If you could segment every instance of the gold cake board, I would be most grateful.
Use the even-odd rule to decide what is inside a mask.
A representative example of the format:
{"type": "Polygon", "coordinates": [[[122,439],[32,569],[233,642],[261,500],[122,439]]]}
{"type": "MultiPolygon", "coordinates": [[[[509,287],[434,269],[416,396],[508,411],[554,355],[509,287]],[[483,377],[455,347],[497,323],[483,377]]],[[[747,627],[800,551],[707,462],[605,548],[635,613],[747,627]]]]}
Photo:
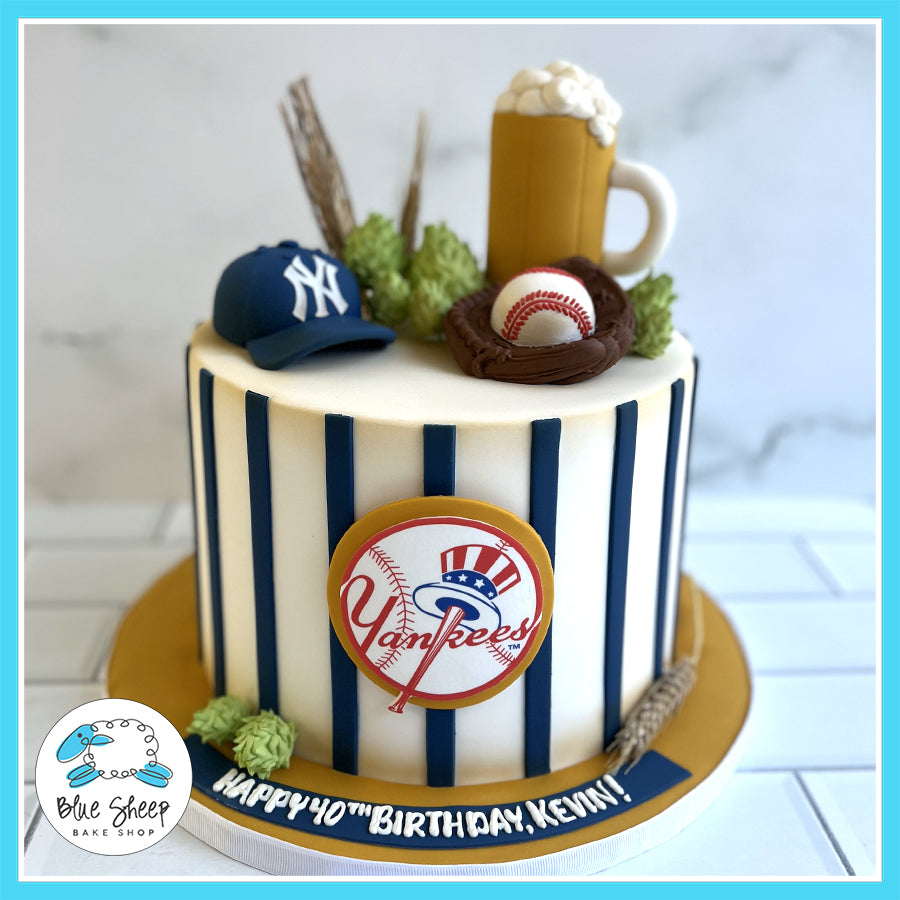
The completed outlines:
{"type": "MultiPolygon", "coordinates": [[[[717,605],[701,589],[704,637],[696,684],[680,710],[655,741],[653,749],[689,771],[691,776],[654,798],[610,818],[569,833],[508,845],[465,849],[429,850],[376,846],[299,832],[229,809],[194,788],[182,825],[207,843],[235,859],[277,875],[357,875],[543,876],[590,874],[634,856],[670,838],[700,814],[714,799],[737,762],[739,741],[750,708],[751,684],[744,652],[733,629],[717,605]]],[[[136,700],[158,710],[184,735],[194,713],[213,696],[197,655],[198,646],[194,560],[190,557],[161,578],[126,615],[114,643],[108,670],[108,696],[136,700]]],[[[281,784],[334,797],[350,797],[362,802],[404,804],[420,806],[497,805],[550,795],[603,776],[608,758],[602,755],[568,768],[524,780],[446,788],[388,783],[350,775],[294,757],[289,769],[278,770],[274,777],[281,784]]],[[[693,642],[692,580],[682,575],[675,649],[675,658],[690,653],[693,642]]],[[[217,748],[231,759],[230,748],[217,748]]]]}

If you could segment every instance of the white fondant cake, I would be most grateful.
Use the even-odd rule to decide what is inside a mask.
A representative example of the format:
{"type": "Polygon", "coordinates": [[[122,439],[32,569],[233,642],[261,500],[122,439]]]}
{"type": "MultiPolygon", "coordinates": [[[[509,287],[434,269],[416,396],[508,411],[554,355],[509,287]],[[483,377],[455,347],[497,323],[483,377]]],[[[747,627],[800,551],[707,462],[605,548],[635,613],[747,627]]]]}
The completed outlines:
{"type": "MultiPolygon", "coordinates": [[[[407,784],[463,785],[523,778],[579,763],[601,753],[624,716],[672,658],[686,468],[695,368],[690,345],[678,334],[656,361],[628,355],[602,376],[575,385],[517,385],[474,379],[461,373],[445,347],[400,341],[380,351],[320,353],[279,371],[257,369],[245,350],[226,342],[206,323],[193,336],[187,358],[197,523],[199,612],[202,662],[215,695],[228,692],[296,723],[298,756],[346,772],[407,784]],[[396,500],[449,494],[498,507],[534,527],[549,549],[553,568],[553,616],[525,674],[478,702],[452,709],[407,705],[400,716],[389,708],[396,696],[355,667],[330,619],[327,587],[332,554],[348,526],[396,500]]],[[[355,614],[368,628],[377,610],[361,604],[355,614]]],[[[434,581],[451,570],[433,558],[434,581]]],[[[422,578],[407,578],[410,596],[422,578]]],[[[372,639],[391,641],[373,626],[372,639]]],[[[478,567],[470,558],[458,571],[478,567]]]]}

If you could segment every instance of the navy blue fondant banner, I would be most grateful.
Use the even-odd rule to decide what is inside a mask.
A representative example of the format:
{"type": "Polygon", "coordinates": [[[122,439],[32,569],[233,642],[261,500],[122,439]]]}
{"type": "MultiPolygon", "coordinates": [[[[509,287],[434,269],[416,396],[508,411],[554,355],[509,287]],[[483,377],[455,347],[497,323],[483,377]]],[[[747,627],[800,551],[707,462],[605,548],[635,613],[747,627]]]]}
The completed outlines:
{"type": "Polygon", "coordinates": [[[266,822],[300,831],[368,845],[437,850],[509,845],[573,832],[609,819],[646,802],[688,778],[691,773],[660,754],[650,750],[626,775],[603,776],[550,795],[531,797],[495,805],[441,805],[439,791],[435,791],[435,804],[426,807],[390,803],[390,795],[375,803],[330,796],[273,781],[253,778],[194,734],[185,740],[192,763],[195,788],[225,807],[266,822]]]}

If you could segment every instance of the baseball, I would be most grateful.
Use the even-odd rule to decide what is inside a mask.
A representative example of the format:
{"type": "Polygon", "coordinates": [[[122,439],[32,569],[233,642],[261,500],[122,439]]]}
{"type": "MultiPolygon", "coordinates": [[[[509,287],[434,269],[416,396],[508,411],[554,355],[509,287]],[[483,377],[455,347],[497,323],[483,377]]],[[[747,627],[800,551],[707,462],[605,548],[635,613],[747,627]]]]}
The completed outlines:
{"type": "Polygon", "coordinates": [[[491,313],[491,325],[496,332],[514,344],[527,347],[549,346],[577,341],[590,336],[595,329],[595,312],[592,298],[580,279],[562,270],[551,268],[533,268],[516,275],[504,285],[494,302],[491,313]]]}

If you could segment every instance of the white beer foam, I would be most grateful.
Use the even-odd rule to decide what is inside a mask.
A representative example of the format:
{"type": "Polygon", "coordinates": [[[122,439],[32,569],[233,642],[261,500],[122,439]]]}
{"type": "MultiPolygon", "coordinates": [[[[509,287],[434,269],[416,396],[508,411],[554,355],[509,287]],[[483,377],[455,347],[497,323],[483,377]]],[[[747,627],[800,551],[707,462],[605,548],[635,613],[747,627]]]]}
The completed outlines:
{"type": "Polygon", "coordinates": [[[600,79],[587,73],[577,65],[564,61],[550,62],[544,69],[527,68],[519,71],[513,78],[508,89],[498,99],[495,106],[496,112],[511,112],[532,116],[568,116],[587,121],[590,132],[602,146],[610,146],[615,139],[617,125],[621,115],[621,108],[606,91],[600,79]]]}

